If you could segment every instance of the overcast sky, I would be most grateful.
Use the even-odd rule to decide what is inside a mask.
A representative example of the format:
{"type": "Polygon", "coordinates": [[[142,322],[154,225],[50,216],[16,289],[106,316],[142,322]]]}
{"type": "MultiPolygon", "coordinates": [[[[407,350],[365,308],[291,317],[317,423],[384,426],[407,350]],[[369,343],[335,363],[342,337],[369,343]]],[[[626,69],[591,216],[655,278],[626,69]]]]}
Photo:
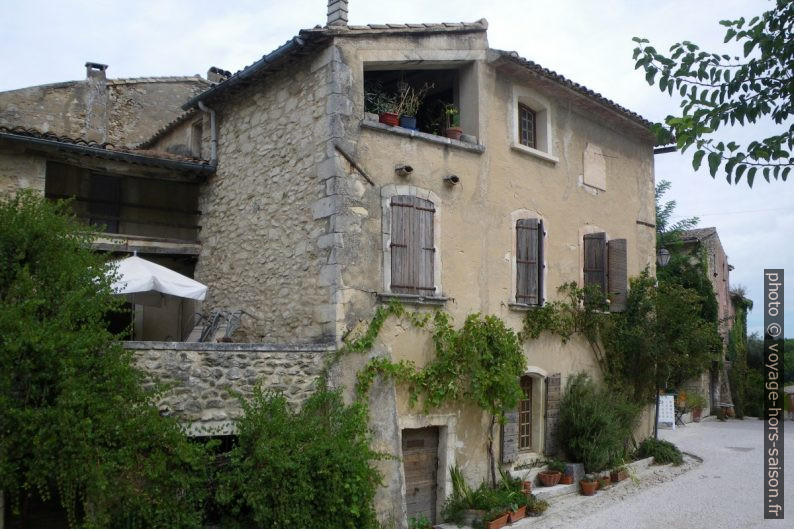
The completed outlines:
{"type": "MultiPolygon", "coordinates": [[[[211,65],[236,72],[295,35],[299,29],[325,24],[327,0],[125,0],[28,0],[21,2],[3,1],[0,23],[0,90],[85,78],[85,61],[109,64],[109,78],[204,74],[211,65]]],[[[489,46],[514,51],[598,92],[655,122],[676,111],[679,102],[646,85],[643,74],[633,69],[633,36],[647,37],[659,49],[666,49],[676,41],[690,40],[709,50],[720,51],[724,32],[718,20],[755,16],[773,5],[768,0],[603,0],[596,2],[577,0],[536,1],[404,0],[396,1],[350,0],[350,23],[460,22],[487,18],[489,46]]],[[[757,306],[750,314],[749,331],[761,331],[763,322],[763,268],[785,268],[794,272],[794,250],[790,231],[794,223],[794,181],[767,183],[759,176],[751,190],[743,183],[730,187],[720,175],[713,180],[704,169],[696,173],[691,169],[690,154],[673,153],[656,156],[656,178],[674,183],[666,198],[678,201],[678,216],[700,216],[700,227],[716,226],[734,270],[731,275],[732,286],[744,285],[757,306]]],[[[787,303],[786,336],[794,337],[794,305],[787,303]]],[[[772,127],[735,131],[743,139],[769,131],[772,127]]]]}

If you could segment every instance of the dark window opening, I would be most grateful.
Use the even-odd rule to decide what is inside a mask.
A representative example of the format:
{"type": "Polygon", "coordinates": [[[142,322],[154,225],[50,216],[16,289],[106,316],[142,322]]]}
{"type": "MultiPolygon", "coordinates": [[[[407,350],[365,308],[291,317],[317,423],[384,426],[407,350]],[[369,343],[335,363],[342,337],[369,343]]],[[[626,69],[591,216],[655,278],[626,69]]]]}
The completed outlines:
{"type": "Polygon", "coordinates": [[[536,133],[536,112],[525,105],[519,103],[519,140],[521,144],[533,148],[537,148],[536,133]]]}
{"type": "Polygon", "coordinates": [[[423,96],[416,112],[416,129],[422,132],[439,135],[449,126],[459,126],[460,113],[466,109],[460,108],[459,93],[460,76],[458,69],[427,69],[409,70],[368,70],[364,72],[365,111],[379,114],[392,103],[393,111],[400,113],[400,93],[409,86],[415,94],[424,91],[423,96]],[[447,110],[452,107],[459,114],[448,121],[447,110]]]}

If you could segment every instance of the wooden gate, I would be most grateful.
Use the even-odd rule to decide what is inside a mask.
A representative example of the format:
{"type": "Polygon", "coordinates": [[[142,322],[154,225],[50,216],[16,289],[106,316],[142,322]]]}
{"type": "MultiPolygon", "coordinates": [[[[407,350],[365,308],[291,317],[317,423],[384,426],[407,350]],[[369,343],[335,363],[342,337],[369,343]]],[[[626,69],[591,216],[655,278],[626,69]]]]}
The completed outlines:
{"type": "Polygon", "coordinates": [[[435,523],[436,515],[438,452],[439,431],[437,427],[417,429],[406,429],[402,431],[402,450],[406,492],[405,497],[408,519],[424,515],[431,523],[435,523]]]}

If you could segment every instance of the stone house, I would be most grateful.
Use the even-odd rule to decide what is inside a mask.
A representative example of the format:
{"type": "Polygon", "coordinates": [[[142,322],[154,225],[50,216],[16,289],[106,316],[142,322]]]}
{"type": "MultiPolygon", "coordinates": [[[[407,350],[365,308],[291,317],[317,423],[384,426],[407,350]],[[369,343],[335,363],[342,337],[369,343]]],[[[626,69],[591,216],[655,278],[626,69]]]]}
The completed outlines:
{"type": "MultiPolygon", "coordinates": [[[[460,325],[469,313],[495,314],[519,331],[525,312],[557,297],[557,289],[566,282],[597,283],[610,293],[613,311],[622,309],[628,278],[655,264],[654,151],[650,122],[585,87],[512,52],[490,49],[487,40],[487,23],[347,25],[347,2],[332,0],[326,26],[307,29],[233,76],[214,68],[215,83],[181,101],[184,113],[158,117],[146,140],[131,132],[117,133],[126,147],[87,142],[88,134],[70,125],[57,134],[28,129],[39,121],[5,117],[0,133],[0,191],[32,186],[50,196],[77,195],[77,214],[105,224],[109,232],[96,248],[120,253],[133,251],[193,276],[211,288],[202,306],[143,308],[134,316],[150,331],[126,343],[144,369],[180,385],[160,405],[181,417],[197,436],[212,426],[231,433],[240,409],[226,388],[247,392],[257,383],[278,388],[297,404],[311,391],[327,355],[339,348],[347,334],[359,332],[380,304],[396,299],[417,311],[447,310],[460,325]],[[403,86],[429,87],[418,130],[382,124],[368,111],[365,95],[375,86],[391,92],[403,86]],[[228,341],[194,341],[192,311],[227,319],[228,341]],[[433,105],[458,110],[462,140],[441,136],[433,105]]],[[[406,388],[383,382],[374,386],[369,399],[376,447],[401,458],[380,463],[385,482],[377,497],[378,511],[405,526],[408,517],[422,513],[434,521],[451,487],[449,468],[457,463],[474,484],[487,478],[488,416],[473,405],[450,406],[425,414],[409,405],[406,388]]],[[[592,350],[582,338],[567,342],[544,336],[523,346],[529,368],[520,382],[525,394],[519,409],[496,434],[504,469],[514,470],[555,451],[555,424],[561,390],[569,376],[582,370],[600,378],[592,350]]],[[[389,319],[370,353],[344,357],[332,372],[331,382],[351,393],[356,371],[375,355],[424,364],[433,352],[429,335],[389,319]]],[[[640,435],[652,431],[652,413],[645,413],[640,435]]]]}
{"type": "MultiPolygon", "coordinates": [[[[730,273],[734,268],[729,262],[715,227],[688,229],[681,234],[683,250],[698,260],[705,259],[705,266],[717,300],[719,324],[719,332],[724,344],[722,358],[715,359],[709,372],[702,374],[700,378],[687,382],[685,390],[697,392],[707,398],[709,409],[703,410],[703,414],[707,415],[717,408],[732,409],[733,405],[728,374],[731,365],[726,356],[729,335],[735,321],[735,309],[730,290],[730,273]]],[[[685,421],[689,420],[689,413],[684,417],[685,421]]]]}

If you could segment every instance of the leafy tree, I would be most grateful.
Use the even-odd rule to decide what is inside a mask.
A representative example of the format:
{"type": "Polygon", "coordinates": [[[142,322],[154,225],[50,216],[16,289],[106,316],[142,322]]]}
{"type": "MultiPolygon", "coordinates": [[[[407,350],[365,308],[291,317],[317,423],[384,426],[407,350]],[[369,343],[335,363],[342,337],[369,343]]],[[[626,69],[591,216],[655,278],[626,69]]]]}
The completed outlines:
{"type": "Polygon", "coordinates": [[[672,221],[673,216],[677,203],[673,200],[662,203],[662,198],[671,186],[671,182],[666,180],[662,180],[655,186],[655,200],[656,220],[657,242],[657,249],[673,247],[680,244],[682,233],[686,230],[696,227],[700,219],[697,217],[692,217],[684,218],[675,222],[672,221]]]}
{"type": "Polygon", "coordinates": [[[107,330],[104,314],[119,307],[110,287],[109,266],[103,257],[89,250],[93,233],[67,214],[68,204],[54,204],[28,192],[9,198],[0,198],[0,394],[0,484],[11,510],[25,517],[20,510],[28,496],[36,494],[45,499],[57,497],[65,508],[72,526],[93,527],[137,526],[166,527],[200,527],[204,485],[202,450],[188,441],[174,421],[161,416],[151,402],[152,395],[142,390],[143,375],[132,367],[132,359],[107,330]]]}
{"type": "Polygon", "coordinates": [[[665,123],[669,129],[658,123],[655,130],[661,141],[674,143],[683,152],[694,145],[693,166],[696,171],[706,157],[712,178],[722,166],[729,183],[737,183],[746,172],[748,186],[752,186],[758,170],[768,182],[771,176],[785,181],[794,163],[791,152],[794,141],[794,125],[788,123],[794,109],[791,98],[794,91],[794,39],[791,34],[794,23],[794,3],[789,0],[776,0],[773,8],[747,22],[743,17],[737,20],[724,20],[719,23],[727,28],[724,41],[743,45],[743,58],[703,51],[694,43],[687,41],[673,44],[668,55],[659,52],[644,38],[633,38],[638,45],[634,50],[635,68],[645,70],[648,83],[671,95],[675,89],[681,97],[682,115],[666,117],[665,123]],[[752,124],[769,117],[779,128],[779,133],[742,145],[732,141],[725,143],[712,137],[722,126],[752,124]]]}

